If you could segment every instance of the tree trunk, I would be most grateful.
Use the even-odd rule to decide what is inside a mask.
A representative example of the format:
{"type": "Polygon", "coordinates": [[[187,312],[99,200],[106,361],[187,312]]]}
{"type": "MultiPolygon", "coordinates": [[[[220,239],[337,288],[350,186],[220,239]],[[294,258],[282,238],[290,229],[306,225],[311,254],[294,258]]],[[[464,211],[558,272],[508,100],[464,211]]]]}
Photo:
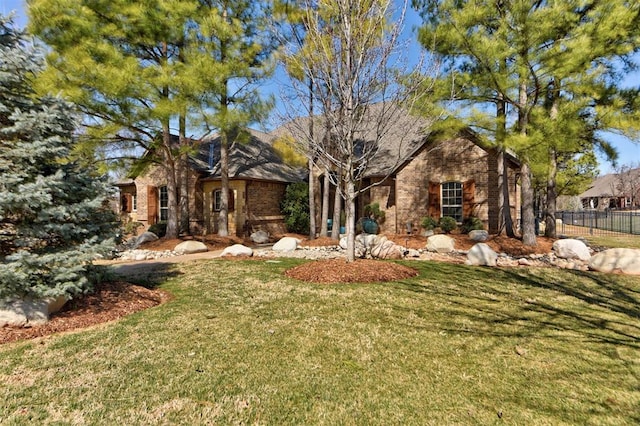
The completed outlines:
{"type": "Polygon", "coordinates": [[[329,207],[330,193],[330,184],[329,170],[325,169],[323,181],[324,181],[322,199],[321,227],[320,228],[320,236],[327,236],[328,232],[329,207]]]}
{"type": "Polygon", "coordinates": [[[221,166],[221,198],[220,209],[218,219],[218,235],[224,237],[229,235],[228,224],[228,205],[229,201],[228,197],[229,193],[229,148],[227,131],[223,131],[220,136],[221,140],[220,162],[221,166]]]}
{"type": "Polygon", "coordinates": [[[182,151],[179,158],[179,206],[180,210],[179,233],[182,234],[190,234],[189,187],[189,172],[188,155],[185,151],[188,144],[186,137],[186,118],[184,113],[180,115],[179,122],[179,139],[180,147],[182,151]]]}
{"type": "Polygon", "coordinates": [[[555,213],[557,204],[556,184],[557,166],[557,154],[554,148],[549,149],[549,170],[547,179],[547,183],[545,217],[545,237],[555,238],[557,237],[555,213]]]}
{"type": "MultiPolygon", "coordinates": [[[[535,232],[535,219],[533,205],[533,190],[530,166],[527,158],[522,158],[521,169],[522,214],[522,241],[525,246],[535,246],[537,242],[535,232]]],[[[528,100],[526,80],[523,78],[520,84],[519,91],[518,127],[521,135],[526,136],[528,132],[529,110],[527,106],[528,100]]]]}
{"type": "MultiPolygon", "coordinates": [[[[556,181],[558,166],[557,162],[558,158],[557,152],[552,140],[552,146],[549,147],[549,169],[547,179],[547,184],[545,218],[545,237],[556,238],[557,236],[555,215],[557,206],[557,194],[556,181]]],[[[560,79],[554,79],[553,88],[551,92],[552,100],[550,111],[550,120],[557,121],[559,105],[560,97],[560,79]]]]}
{"type": "Polygon", "coordinates": [[[499,100],[497,103],[497,111],[496,140],[498,144],[497,174],[498,176],[498,210],[499,214],[498,223],[498,229],[504,230],[507,236],[511,238],[515,237],[513,222],[510,209],[508,169],[506,165],[506,159],[504,153],[506,137],[506,103],[503,98],[502,93],[498,95],[499,100]]]}
{"type": "Polygon", "coordinates": [[[313,161],[309,159],[309,183],[308,187],[309,209],[309,236],[310,240],[316,239],[316,214],[315,191],[315,182],[313,161]]]}
{"type": "Polygon", "coordinates": [[[345,206],[346,220],[345,224],[347,235],[347,248],[346,252],[347,258],[347,262],[355,262],[355,184],[350,178],[345,183],[345,191],[346,195],[345,200],[345,206]]]}
{"type": "Polygon", "coordinates": [[[168,121],[167,123],[163,123],[163,140],[165,157],[165,162],[167,181],[168,210],[166,232],[166,238],[171,239],[178,237],[178,218],[179,212],[177,195],[176,168],[176,163],[171,151],[171,138],[168,121]]]}
{"type": "Polygon", "coordinates": [[[340,236],[340,224],[341,208],[341,204],[342,198],[340,194],[339,185],[341,181],[341,177],[338,177],[334,197],[333,223],[331,234],[331,239],[339,240],[340,236]]]}

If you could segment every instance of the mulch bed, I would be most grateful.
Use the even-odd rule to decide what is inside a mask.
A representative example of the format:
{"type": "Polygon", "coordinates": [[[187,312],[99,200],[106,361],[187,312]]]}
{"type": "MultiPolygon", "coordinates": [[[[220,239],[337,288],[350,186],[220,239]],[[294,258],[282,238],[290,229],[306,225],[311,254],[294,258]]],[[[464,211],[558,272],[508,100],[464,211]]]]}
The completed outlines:
{"type": "Polygon", "coordinates": [[[31,339],[55,333],[83,328],[119,319],[127,315],[153,307],[170,300],[171,296],[167,291],[157,289],[153,290],[123,282],[106,282],[99,285],[92,294],[88,294],[68,302],[62,310],[52,315],[49,321],[43,325],[28,327],[20,327],[8,326],[0,327],[0,344],[20,340],[31,339]]]}
{"type": "Polygon", "coordinates": [[[368,259],[359,259],[354,262],[349,263],[342,259],[328,259],[309,262],[290,269],[284,273],[288,277],[304,281],[318,283],[351,283],[396,281],[417,276],[418,272],[414,269],[394,263],[368,259]]]}

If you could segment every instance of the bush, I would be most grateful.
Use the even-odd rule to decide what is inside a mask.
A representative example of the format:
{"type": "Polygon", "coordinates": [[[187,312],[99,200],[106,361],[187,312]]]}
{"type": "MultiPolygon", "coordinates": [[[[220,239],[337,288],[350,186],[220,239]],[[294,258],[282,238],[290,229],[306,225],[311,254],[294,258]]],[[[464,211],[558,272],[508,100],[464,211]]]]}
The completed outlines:
{"type": "Polygon", "coordinates": [[[426,230],[432,230],[436,228],[438,224],[436,220],[429,216],[427,217],[423,217],[421,221],[421,226],[426,230]]]}
{"type": "Polygon", "coordinates": [[[385,211],[380,209],[379,203],[371,203],[373,204],[368,204],[364,206],[364,216],[371,219],[376,221],[378,223],[384,222],[386,215],[385,211]]]}
{"type": "Polygon", "coordinates": [[[303,234],[308,234],[310,225],[308,184],[304,183],[294,183],[288,185],[285,192],[285,196],[281,204],[281,211],[285,216],[285,224],[288,232],[303,234]]]}
{"type": "Polygon", "coordinates": [[[132,235],[137,235],[138,231],[138,228],[142,227],[144,225],[140,222],[134,221],[127,221],[123,226],[123,230],[124,234],[129,235],[134,234],[132,235]]]}
{"type": "Polygon", "coordinates": [[[461,231],[466,234],[473,230],[480,230],[484,229],[484,227],[483,223],[478,217],[472,216],[471,217],[465,218],[461,226],[461,231]]]}
{"type": "Polygon", "coordinates": [[[441,218],[439,222],[439,226],[443,232],[447,233],[447,234],[456,229],[457,228],[457,224],[455,219],[451,217],[447,216],[441,218]]]}
{"type": "Polygon", "coordinates": [[[152,225],[148,228],[148,232],[152,232],[160,238],[164,237],[166,234],[167,223],[163,221],[152,225]]]}

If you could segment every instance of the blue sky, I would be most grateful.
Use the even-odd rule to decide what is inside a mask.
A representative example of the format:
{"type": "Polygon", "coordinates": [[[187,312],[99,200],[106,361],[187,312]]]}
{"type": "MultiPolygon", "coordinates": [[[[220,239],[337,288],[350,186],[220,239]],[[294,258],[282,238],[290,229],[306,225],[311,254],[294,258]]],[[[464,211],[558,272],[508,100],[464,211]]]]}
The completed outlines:
{"type": "MultiPolygon", "coordinates": [[[[632,164],[636,165],[640,163],[640,140],[635,143],[617,135],[611,134],[606,134],[605,138],[614,144],[619,153],[619,164],[632,164]]],[[[20,27],[26,25],[26,1],[22,0],[0,0],[0,13],[5,15],[12,11],[16,12],[15,18],[16,22],[20,27]]],[[[409,11],[407,18],[405,34],[411,35],[413,27],[417,26],[420,22],[419,18],[415,12],[409,11]]],[[[640,72],[638,71],[631,74],[627,75],[623,81],[623,85],[627,87],[636,87],[640,86],[640,72]]],[[[612,172],[612,166],[600,158],[600,167],[601,173],[608,173],[612,172]]],[[[274,91],[273,83],[268,85],[267,91],[274,91]]],[[[638,55],[638,62],[640,62],[640,55],[638,55]]]]}

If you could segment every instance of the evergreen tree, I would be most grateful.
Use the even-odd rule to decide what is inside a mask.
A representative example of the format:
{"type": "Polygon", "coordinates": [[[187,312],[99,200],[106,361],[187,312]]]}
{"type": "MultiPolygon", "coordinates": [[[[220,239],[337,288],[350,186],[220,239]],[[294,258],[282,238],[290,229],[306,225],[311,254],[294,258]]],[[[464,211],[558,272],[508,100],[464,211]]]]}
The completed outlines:
{"type": "Polygon", "coordinates": [[[75,144],[73,134],[76,124],[71,106],[59,99],[35,96],[32,87],[33,79],[40,70],[39,54],[28,47],[24,35],[15,29],[11,21],[0,15],[0,299],[16,297],[54,297],[64,295],[68,297],[88,290],[93,272],[92,260],[113,248],[117,224],[115,216],[108,207],[108,189],[106,181],[97,179],[89,173],[88,169],[68,159],[75,144]]]}

